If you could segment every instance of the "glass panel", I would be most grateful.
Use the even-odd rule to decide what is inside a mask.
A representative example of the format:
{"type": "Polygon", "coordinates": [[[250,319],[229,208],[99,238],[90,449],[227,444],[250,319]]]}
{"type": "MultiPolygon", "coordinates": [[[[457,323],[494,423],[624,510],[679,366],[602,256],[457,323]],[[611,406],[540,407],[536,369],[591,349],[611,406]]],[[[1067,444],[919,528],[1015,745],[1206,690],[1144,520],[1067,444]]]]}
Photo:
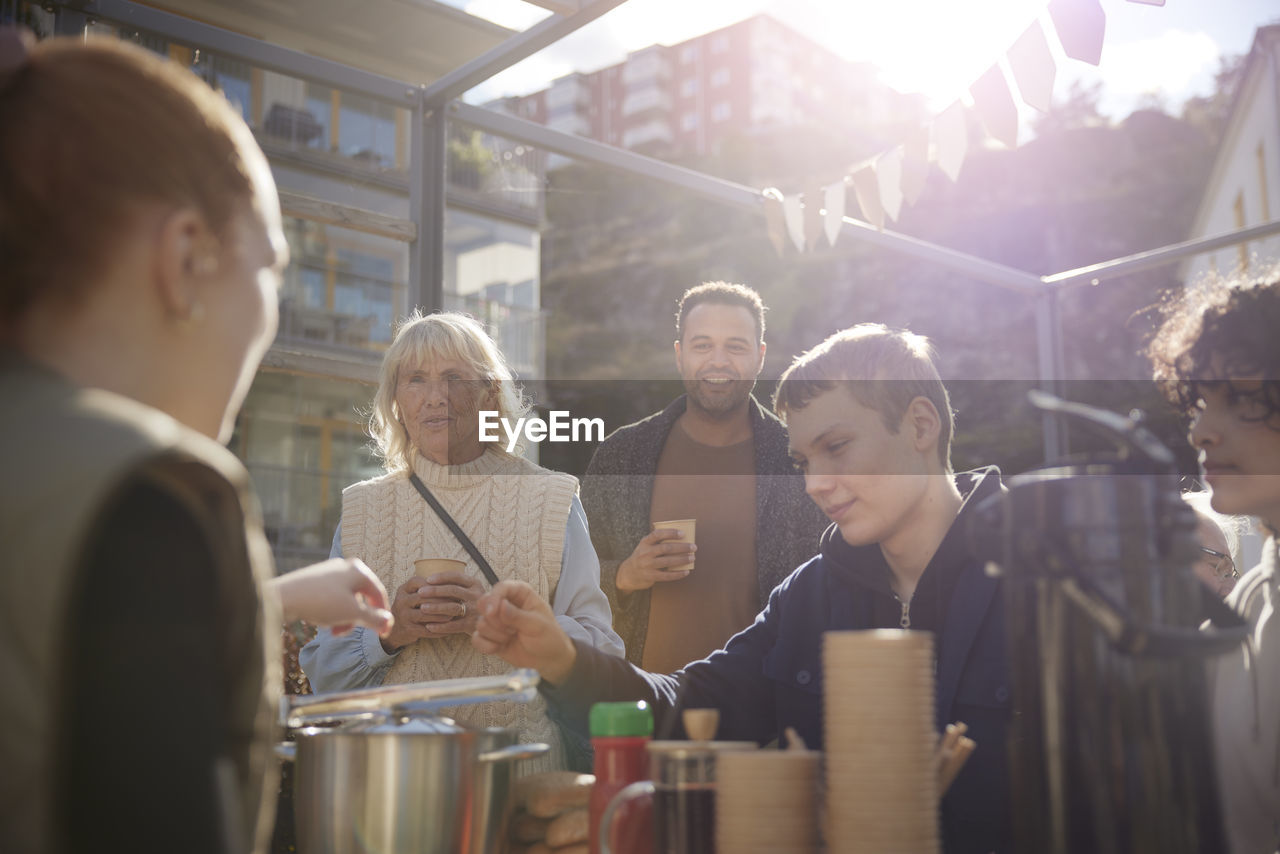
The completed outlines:
{"type": "MultiPolygon", "coordinates": [[[[450,122],[448,138],[447,175],[450,191],[461,201],[498,209],[518,217],[536,217],[541,213],[547,161],[546,154],[528,144],[490,135],[457,122],[450,122]]],[[[550,125],[569,132],[584,134],[590,131],[588,119],[583,114],[570,112],[565,114],[573,124],[572,128],[550,120],[550,125]]]]}
{"type": "Polygon", "coordinates": [[[279,340],[342,348],[382,350],[390,341],[393,321],[407,312],[408,245],[403,242],[298,218],[286,218],[285,229],[292,258],[284,276],[281,292],[279,340]]]}
{"type": "Polygon", "coordinates": [[[213,88],[221,92],[247,123],[251,121],[250,113],[252,88],[250,67],[245,63],[210,54],[206,51],[196,51],[191,70],[200,77],[213,88]]]}
{"type": "Polygon", "coordinates": [[[265,529],[281,572],[327,558],[341,510],[341,490],[352,483],[382,474],[382,466],[370,449],[361,414],[373,398],[373,388],[358,383],[264,371],[259,373],[242,409],[230,446],[247,466],[262,506],[265,529]]]}
{"type": "Polygon", "coordinates": [[[528,380],[543,376],[543,319],[539,306],[540,234],[535,227],[450,208],[446,213],[445,236],[445,274],[446,308],[468,312],[484,322],[513,368],[521,378],[528,380]]]}
{"type": "Polygon", "coordinates": [[[330,148],[330,129],[332,114],[332,88],[309,83],[306,86],[306,111],[315,122],[315,126],[308,126],[306,140],[300,140],[309,147],[325,150],[330,148]]]}
{"type": "Polygon", "coordinates": [[[373,166],[384,168],[394,167],[396,158],[396,139],[395,108],[367,98],[344,92],[341,97],[339,129],[339,148],[342,154],[373,166]]]}

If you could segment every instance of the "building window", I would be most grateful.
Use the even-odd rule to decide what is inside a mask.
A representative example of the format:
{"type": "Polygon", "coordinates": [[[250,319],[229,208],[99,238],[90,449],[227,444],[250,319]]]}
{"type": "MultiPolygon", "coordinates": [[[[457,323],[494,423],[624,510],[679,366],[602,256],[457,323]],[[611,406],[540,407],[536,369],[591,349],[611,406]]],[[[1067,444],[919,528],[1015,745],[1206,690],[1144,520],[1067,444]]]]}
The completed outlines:
{"type": "Polygon", "coordinates": [[[241,411],[229,446],[248,468],[261,507],[264,526],[281,572],[327,558],[341,511],[343,487],[384,473],[382,466],[372,451],[358,413],[369,406],[374,388],[334,377],[306,377],[263,369],[258,373],[241,411]]]}
{"type": "Polygon", "coordinates": [[[689,78],[681,82],[680,93],[682,97],[690,97],[695,95],[698,89],[698,80],[695,78],[689,78]]]}
{"type": "Polygon", "coordinates": [[[343,92],[340,99],[338,144],[341,153],[373,166],[393,167],[396,160],[396,124],[395,107],[351,93],[343,92]]]}
{"type": "Polygon", "coordinates": [[[717,88],[722,87],[728,84],[730,80],[730,69],[722,67],[715,70],[710,77],[710,83],[713,88],[717,88]]]}
{"type": "Polygon", "coordinates": [[[280,295],[279,336],[281,340],[346,348],[382,350],[391,341],[392,319],[406,312],[408,244],[386,237],[377,236],[290,216],[285,221],[285,232],[290,248],[291,262],[284,275],[280,295]]]}
{"type": "MultiPolygon", "coordinates": [[[[1245,228],[1245,215],[1243,190],[1236,197],[1233,206],[1233,213],[1236,230],[1245,228]]],[[[1248,269],[1248,246],[1247,242],[1243,242],[1237,245],[1238,261],[1239,269],[1243,271],[1248,269]]]]}
{"type": "Polygon", "coordinates": [[[1261,214],[1261,222],[1269,222],[1271,218],[1269,202],[1264,144],[1260,140],[1256,150],[1257,168],[1260,192],[1261,214]]]}
{"type": "Polygon", "coordinates": [[[711,117],[713,121],[723,121],[728,119],[731,114],[731,107],[729,103],[723,101],[715,104],[712,108],[711,113],[711,117]]]}
{"type": "Polygon", "coordinates": [[[681,49],[680,58],[681,63],[691,63],[697,60],[699,51],[699,47],[697,43],[684,45],[681,49]]]}
{"type": "Polygon", "coordinates": [[[697,128],[699,121],[699,117],[697,113],[691,112],[683,114],[681,121],[681,129],[686,132],[691,131],[697,128]]]}
{"type": "Polygon", "coordinates": [[[717,33],[711,37],[710,46],[710,50],[712,54],[719,54],[727,52],[729,48],[729,37],[727,33],[717,33]]]}

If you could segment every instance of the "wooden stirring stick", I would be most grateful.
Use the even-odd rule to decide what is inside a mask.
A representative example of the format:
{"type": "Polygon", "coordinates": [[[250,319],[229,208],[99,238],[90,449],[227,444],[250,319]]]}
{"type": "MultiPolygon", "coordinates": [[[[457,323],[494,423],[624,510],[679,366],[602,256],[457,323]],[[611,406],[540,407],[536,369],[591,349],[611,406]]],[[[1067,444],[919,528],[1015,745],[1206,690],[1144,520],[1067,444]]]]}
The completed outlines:
{"type": "Polygon", "coordinates": [[[786,727],[784,731],[784,736],[787,744],[786,749],[790,751],[802,751],[807,750],[807,745],[803,739],[793,727],[786,727]]]}
{"type": "Polygon", "coordinates": [[[939,768],[938,777],[938,787],[939,797],[946,792],[976,747],[976,742],[962,735],[958,739],[954,750],[943,765],[939,768]]]}
{"type": "Polygon", "coordinates": [[[713,740],[718,729],[719,713],[718,709],[710,708],[703,708],[699,709],[684,709],[682,715],[682,719],[687,737],[692,740],[705,741],[713,740]]]}

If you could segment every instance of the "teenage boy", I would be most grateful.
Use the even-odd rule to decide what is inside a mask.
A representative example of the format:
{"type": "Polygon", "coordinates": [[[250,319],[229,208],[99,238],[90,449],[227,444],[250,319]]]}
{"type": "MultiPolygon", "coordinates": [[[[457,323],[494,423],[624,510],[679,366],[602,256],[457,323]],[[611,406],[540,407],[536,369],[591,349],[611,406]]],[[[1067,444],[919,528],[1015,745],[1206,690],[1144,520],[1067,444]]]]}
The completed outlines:
{"type": "Polygon", "coordinates": [[[1224,821],[1232,854],[1272,854],[1280,850],[1280,623],[1280,593],[1276,537],[1280,524],[1280,272],[1276,268],[1253,282],[1220,283],[1190,291],[1172,306],[1150,348],[1155,377],[1169,397],[1191,420],[1189,439],[1198,452],[1214,511],[1257,517],[1269,535],[1260,564],[1240,579],[1226,600],[1250,626],[1250,643],[1234,654],[1216,659],[1213,674],[1213,734],[1224,821]]]}
{"type": "Polygon", "coordinates": [[[823,747],[821,635],[832,630],[907,628],[936,634],[936,724],[964,720],[980,746],[942,802],[943,845],[950,854],[1008,850],[1005,736],[1010,713],[1003,607],[998,583],[970,553],[964,527],[969,508],[1001,488],[993,468],[955,475],[948,461],[953,422],[948,398],[923,337],[866,323],[836,334],[798,359],[782,377],[774,406],[787,422],[792,456],[804,476],[806,491],[834,523],[822,537],[820,552],[775,588],[755,622],[718,651],[672,675],[656,675],[572,641],[556,626],[551,610],[527,586],[501,582],[481,603],[481,618],[472,641],[483,651],[501,656],[513,665],[536,667],[544,678],[544,693],[581,729],[593,701],[646,698],[659,714],[658,731],[682,733],[678,712],[681,707],[714,707],[720,710],[719,738],[768,742],[793,726],[811,747],[823,747]]]}

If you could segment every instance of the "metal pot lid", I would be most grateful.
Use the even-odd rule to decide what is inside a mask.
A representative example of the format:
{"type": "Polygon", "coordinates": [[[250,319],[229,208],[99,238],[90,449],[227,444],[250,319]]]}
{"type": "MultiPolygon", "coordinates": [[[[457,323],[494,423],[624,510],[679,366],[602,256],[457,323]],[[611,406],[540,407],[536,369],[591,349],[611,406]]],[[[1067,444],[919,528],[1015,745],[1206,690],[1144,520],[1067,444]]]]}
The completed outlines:
{"type": "Polygon", "coordinates": [[[453,719],[441,716],[420,716],[393,713],[383,720],[362,723],[344,731],[363,734],[422,735],[456,735],[467,731],[467,728],[456,723],[453,719]]]}

